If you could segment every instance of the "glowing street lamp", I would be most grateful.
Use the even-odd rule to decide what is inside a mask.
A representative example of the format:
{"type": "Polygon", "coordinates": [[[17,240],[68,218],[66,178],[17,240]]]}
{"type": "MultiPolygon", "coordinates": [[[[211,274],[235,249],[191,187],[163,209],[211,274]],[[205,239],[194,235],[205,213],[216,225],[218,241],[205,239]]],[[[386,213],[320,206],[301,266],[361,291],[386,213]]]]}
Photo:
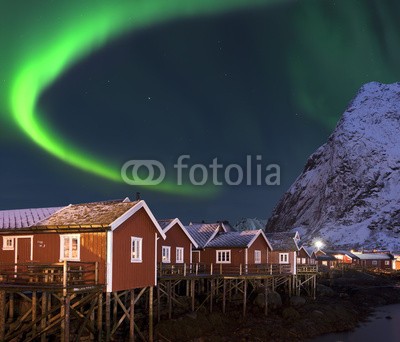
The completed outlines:
{"type": "Polygon", "coordinates": [[[315,246],[319,251],[323,246],[324,245],[322,241],[318,240],[315,242],[315,246]]]}

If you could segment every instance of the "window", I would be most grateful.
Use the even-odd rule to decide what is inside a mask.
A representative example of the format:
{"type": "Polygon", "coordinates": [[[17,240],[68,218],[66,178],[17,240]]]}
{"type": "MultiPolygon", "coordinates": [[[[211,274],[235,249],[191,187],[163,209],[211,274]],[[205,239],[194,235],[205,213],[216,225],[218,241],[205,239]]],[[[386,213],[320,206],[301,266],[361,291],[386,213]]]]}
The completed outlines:
{"type": "Polygon", "coordinates": [[[377,260],[372,260],[372,264],[373,266],[377,266],[378,263],[377,260]]]}
{"type": "Polygon", "coordinates": [[[326,261],[322,261],[322,265],[324,266],[328,266],[328,262],[326,261]]]}
{"type": "Polygon", "coordinates": [[[254,263],[256,264],[260,264],[261,262],[261,251],[259,250],[255,250],[254,253],[254,263]]]}
{"type": "Polygon", "coordinates": [[[171,247],[169,246],[162,246],[162,262],[165,263],[170,263],[170,255],[171,255],[170,253],[171,247]]]}
{"type": "Polygon", "coordinates": [[[297,257],[297,264],[300,264],[301,262],[301,258],[299,257],[297,257]]]}
{"type": "Polygon", "coordinates": [[[14,250],[14,238],[12,237],[3,237],[3,250],[14,250]]]}
{"type": "Polygon", "coordinates": [[[386,266],[390,265],[390,261],[388,260],[386,260],[385,263],[386,266]]]}
{"type": "Polygon", "coordinates": [[[288,264],[289,262],[289,253],[279,253],[279,263],[282,264],[288,264]]]}
{"type": "Polygon", "coordinates": [[[138,263],[142,262],[142,238],[136,237],[131,237],[131,263],[138,263]]]}
{"type": "Polygon", "coordinates": [[[216,253],[216,259],[217,259],[216,263],[231,263],[231,251],[229,250],[217,250],[216,253]]]}
{"type": "Polygon", "coordinates": [[[72,235],[60,235],[60,260],[80,260],[80,236],[79,234],[76,234],[72,235]]]}
{"type": "Polygon", "coordinates": [[[306,258],[302,258],[302,264],[306,264],[306,258]]]}
{"type": "Polygon", "coordinates": [[[176,250],[176,263],[183,263],[184,261],[184,248],[180,247],[177,247],[176,250]]]}

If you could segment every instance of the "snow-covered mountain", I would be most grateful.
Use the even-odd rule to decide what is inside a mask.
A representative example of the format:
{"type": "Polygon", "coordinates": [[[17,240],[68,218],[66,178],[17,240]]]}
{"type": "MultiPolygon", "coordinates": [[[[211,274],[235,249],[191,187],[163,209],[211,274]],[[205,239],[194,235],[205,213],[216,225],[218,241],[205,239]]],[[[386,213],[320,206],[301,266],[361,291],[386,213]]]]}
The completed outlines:
{"type": "Polygon", "coordinates": [[[253,230],[257,230],[261,229],[264,230],[267,221],[256,218],[241,218],[234,226],[234,227],[236,231],[253,230]]]}
{"type": "Polygon", "coordinates": [[[363,86],[348,107],[328,141],[310,156],[302,173],[278,203],[266,225],[266,231],[284,231],[294,229],[298,229],[303,240],[323,239],[328,246],[376,248],[386,248],[400,251],[400,82],[389,85],[373,82],[363,86]]]}

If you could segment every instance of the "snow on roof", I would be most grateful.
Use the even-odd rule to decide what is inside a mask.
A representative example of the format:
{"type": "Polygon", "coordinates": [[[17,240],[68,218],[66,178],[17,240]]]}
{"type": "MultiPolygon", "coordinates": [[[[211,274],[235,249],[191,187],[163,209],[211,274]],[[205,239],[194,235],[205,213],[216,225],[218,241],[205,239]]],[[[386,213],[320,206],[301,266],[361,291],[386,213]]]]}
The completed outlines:
{"type": "Polygon", "coordinates": [[[353,252],[353,254],[357,256],[359,259],[364,260],[391,260],[392,258],[389,254],[379,253],[367,253],[353,252]]]}
{"type": "Polygon", "coordinates": [[[123,202],[119,201],[111,201],[88,203],[68,206],[39,222],[34,225],[36,227],[60,227],[83,226],[101,226],[103,227],[108,226],[127,211],[136,205],[139,201],[129,202],[123,202]]]}
{"type": "Polygon", "coordinates": [[[51,207],[47,208],[20,209],[12,210],[0,210],[0,230],[16,229],[27,228],[34,225],[39,222],[49,217],[56,212],[60,210],[65,207],[51,207]]]}
{"type": "Polygon", "coordinates": [[[254,238],[255,236],[259,234],[260,230],[247,230],[249,231],[235,232],[222,232],[217,234],[205,247],[247,247],[254,238]]]}
{"type": "Polygon", "coordinates": [[[200,248],[204,248],[207,243],[218,230],[221,226],[220,223],[194,223],[184,227],[188,230],[187,231],[196,242],[199,247],[200,248]]]}
{"type": "Polygon", "coordinates": [[[160,219],[162,220],[157,220],[161,228],[164,230],[174,219],[160,219]]]}
{"type": "Polygon", "coordinates": [[[277,232],[273,233],[265,233],[266,236],[270,243],[271,243],[273,250],[277,251],[281,250],[290,251],[296,251],[299,249],[297,244],[294,238],[295,238],[295,233],[291,232],[277,232]]]}

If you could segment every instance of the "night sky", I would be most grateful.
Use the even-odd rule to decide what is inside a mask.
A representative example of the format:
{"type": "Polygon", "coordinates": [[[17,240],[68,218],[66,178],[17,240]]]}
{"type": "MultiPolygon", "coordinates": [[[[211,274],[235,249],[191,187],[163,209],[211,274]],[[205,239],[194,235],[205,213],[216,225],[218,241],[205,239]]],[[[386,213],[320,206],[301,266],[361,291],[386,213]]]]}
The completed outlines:
{"type": "MultiPolygon", "coordinates": [[[[234,224],[240,217],[267,218],[277,201],[301,172],[308,156],[327,139],[348,103],[363,83],[374,81],[389,83],[400,81],[400,21],[400,3],[396,1],[312,1],[172,0],[120,1],[117,8],[107,1],[7,1],[0,2],[0,162],[0,209],[52,206],[134,196],[138,190],[158,218],[180,217],[184,222],[204,220],[210,221],[228,219],[234,224]],[[246,169],[246,156],[252,156],[251,184],[211,186],[176,185],[176,170],[173,166],[180,155],[190,155],[189,166],[200,163],[209,166],[215,157],[224,167],[233,162],[246,169]],[[131,159],[154,159],[164,164],[168,176],[159,186],[130,186],[120,180],[120,168],[131,159]],[[261,156],[262,176],[266,177],[265,165],[278,164],[281,170],[280,185],[256,185],[256,155],[261,156]]],[[[223,170],[217,175],[223,180],[223,170]]]]}

